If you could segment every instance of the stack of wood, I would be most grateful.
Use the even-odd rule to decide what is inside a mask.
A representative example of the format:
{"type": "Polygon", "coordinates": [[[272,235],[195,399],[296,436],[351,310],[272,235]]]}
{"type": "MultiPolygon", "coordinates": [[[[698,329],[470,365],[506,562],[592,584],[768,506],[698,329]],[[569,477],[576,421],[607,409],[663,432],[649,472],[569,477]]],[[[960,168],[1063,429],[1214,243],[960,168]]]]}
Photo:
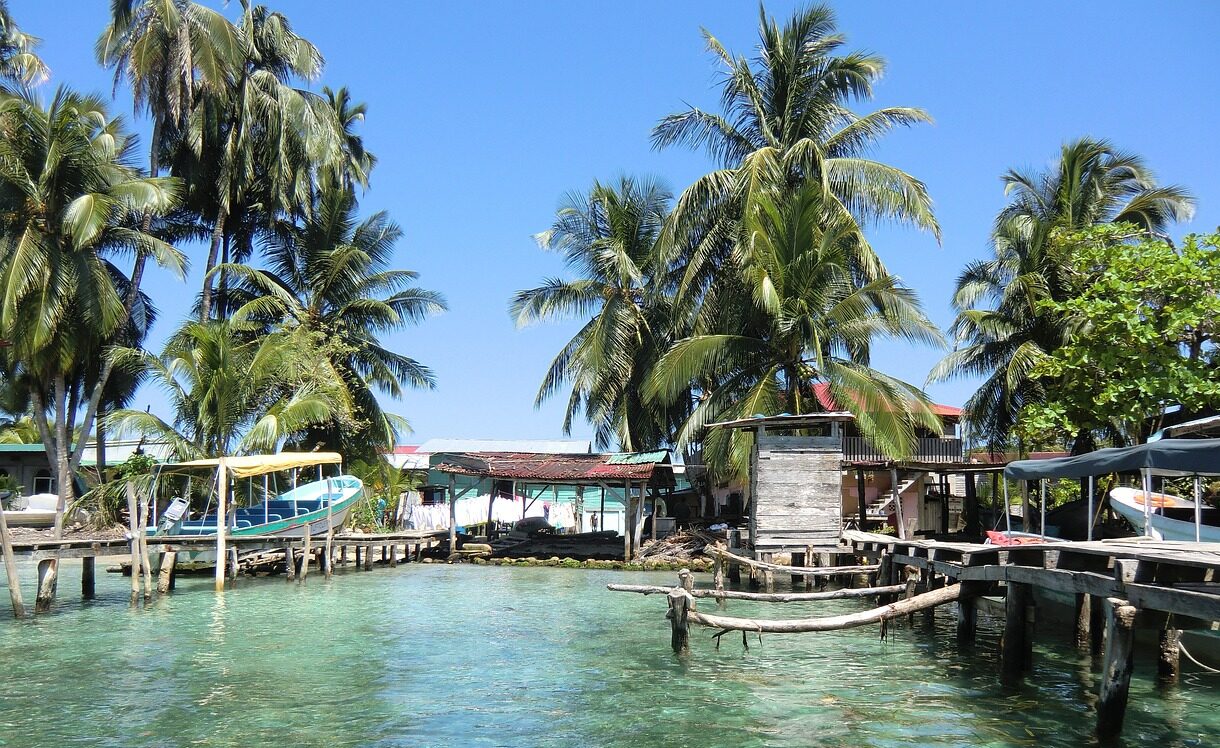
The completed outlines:
{"type": "Polygon", "coordinates": [[[677,532],[668,536],[646,544],[642,547],[639,558],[643,559],[676,563],[701,558],[704,547],[723,539],[711,533],[697,529],[677,532]]]}

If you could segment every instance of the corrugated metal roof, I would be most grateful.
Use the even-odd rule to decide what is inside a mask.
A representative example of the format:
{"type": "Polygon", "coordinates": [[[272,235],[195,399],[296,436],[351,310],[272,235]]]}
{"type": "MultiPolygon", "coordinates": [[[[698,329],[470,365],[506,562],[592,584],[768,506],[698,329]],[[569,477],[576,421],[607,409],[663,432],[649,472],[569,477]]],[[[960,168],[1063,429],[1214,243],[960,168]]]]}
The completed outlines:
{"type": "Polygon", "coordinates": [[[554,481],[596,483],[602,481],[650,481],[664,485],[673,485],[673,473],[668,461],[668,452],[662,451],[658,459],[634,463],[612,463],[613,455],[591,454],[587,455],[491,452],[447,453],[439,456],[439,462],[432,467],[440,472],[503,479],[543,482],[554,481]]]}
{"type": "Polygon", "coordinates": [[[493,452],[539,454],[592,454],[592,442],[587,440],[507,440],[485,439],[434,438],[426,441],[418,447],[417,453],[429,454],[465,452],[493,452]]]}
{"type": "Polygon", "coordinates": [[[668,451],[664,450],[658,450],[660,451],[623,453],[612,455],[607,462],[612,465],[622,465],[637,464],[656,463],[663,462],[668,456],[668,451]]]}

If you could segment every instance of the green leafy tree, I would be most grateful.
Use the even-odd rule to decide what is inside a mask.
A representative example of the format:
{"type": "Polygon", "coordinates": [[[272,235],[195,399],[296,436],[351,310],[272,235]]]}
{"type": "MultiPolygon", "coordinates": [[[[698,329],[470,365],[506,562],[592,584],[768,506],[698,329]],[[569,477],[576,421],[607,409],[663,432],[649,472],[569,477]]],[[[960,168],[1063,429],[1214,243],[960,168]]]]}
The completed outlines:
{"type": "Polygon", "coordinates": [[[170,339],[160,357],[138,349],[122,349],[113,354],[122,366],[147,373],[149,383],[164,390],[174,415],[171,423],[147,411],[120,409],[109,415],[109,426],[118,434],[137,434],[169,444],[180,460],[275,451],[288,439],[311,427],[350,414],[350,407],[338,373],[331,368],[322,347],[322,341],[302,330],[260,334],[255,324],[231,321],[213,321],[205,323],[187,323],[170,339]]]}
{"type": "Polygon", "coordinates": [[[1039,358],[1030,374],[1044,386],[1048,396],[1044,403],[1028,406],[1021,416],[1024,427],[1058,432],[1070,439],[1081,433],[1111,434],[1121,443],[1137,443],[1158,427],[1167,406],[1178,405],[1191,412],[1220,406],[1220,380],[1216,376],[1217,354],[1215,339],[1220,327],[1220,234],[1187,237],[1181,249],[1130,224],[1117,224],[1055,235],[1051,243],[1070,259],[1068,282],[1070,293],[1063,301],[1047,300],[1040,303],[1051,313],[1069,320],[1069,332],[1063,345],[1039,358]]]}
{"type": "MultiPolygon", "coordinates": [[[[884,337],[938,345],[941,336],[924,314],[914,293],[889,274],[867,280],[854,271],[859,253],[868,251],[853,220],[826,204],[836,199],[813,182],[792,193],[767,188],[751,196],[743,221],[746,239],[738,248],[741,285],[748,290],[742,323],[736,330],[716,329],[697,333],[676,343],[658,362],[649,380],[649,393],[665,401],[679,394],[693,382],[709,382],[682,433],[683,442],[698,438],[707,422],[785,412],[800,414],[824,410],[813,389],[816,382],[825,382],[837,403],[852,411],[863,434],[886,453],[900,458],[911,452],[917,427],[940,428],[925,396],[917,389],[870,367],[871,346],[884,337]]],[[[715,431],[704,444],[704,460],[726,476],[742,477],[748,468],[749,436],[715,431]]]]}
{"type": "MultiPolygon", "coordinates": [[[[846,39],[837,29],[833,10],[821,4],[798,10],[782,26],[760,6],[759,41],[756,57],[732,56],[714,36],[704,30],[707,46],[724,67],[721,115],[693,107],[665,118],[654,128],[653,143],[658,149],[679,143],[705,150],[722,166],[688,186],[676,203],[670,229],[673,249],[685,253],[686,290],[701,290],[717,281],[720,266],[730,262],[748,230],[740,224],[748,194],[764,184],[789,190],[810,182],[821,184],[828,198],[823,209],[839,222],[850,221],[860,226],[878,219],[912,224],[940,235],[924,183],[909,174],[865,155],[892,129],[931,121],[922,109],[889,106],[861,116],[850,105],[871,98],[873,84],[886,70],[883,58],[864,52],[842,52],[846,39]]],[[[863,239],[856,259],[870,276],[884,275],[884,268],[863,239]]]]}
{"type": "MultiPolygon", "coordinates": [[[[1011,201],[998,215],[992,233],[993,257],[969,263],[959,276],[953,302],[958,311],[952,330],[956,346],[929,374],[930,381],[943,381],[961,376],[982,377],[984,382],[965,404],[970,431],[998,450],[1011,441],[1022,409],[1045,401],[1045,382],[1033,377],[1033,365],[1065,343],[1069,330],[1068,322],[1056,307],[1073,295],[1070,274],[1072,245],[1051,242],[1056,231],[1072,231],[1108,223],[1126,222],[1151,232],[1163,232],[1171,222],[1191,216],[1194,201],[1182,187],[1159,185],[1141,157],[1118,150],[1107,141],[1084,138],[1063,145],[1057,165],[1044,173],[1011,171],[1002,177],[1011,201]]],[[[1089,451],[1087,435],[1077,441],[1078,449],[1089,451]]]]}
{"type": "Polygon", "coordinates": [[[234,291],[243,304],[234,314],[234,319],[260,322],[266,329],[299,329],[327,340],[331,366],[337,371],[355,411],[356,429],[349,423],[314,424],[306,438],[310,445],[320,442],[343,451],[370,457],[393,446],[398,431],[410,426],[383,410],[377,399],[378,391],[397,399],[406,387],[429,389],[436,385],[429,367],[382,344],[380,337],[402,330],[446,309],[442,295],[416,286],[417,272],[389,267],[402,232],[384,211],[360,221],[357,201],[350,190],[331,185],[321,192],[312,210],[304,218],[279,221],[263,246],[267,270],[241,265],[221,266],[243,284],[234,291]]]}
{"type": "Polygon", "coordinates": [[[535,236],[541,248],[562,253],[576,279],[549,278],[542,286],[517,292],[510,305],[510,314],[519,326],[561,318],[589,319],[553,360],[536,397],[536,406],[571,384],[563,427],[569,434],[574,418],[583,415],[594,427],[598,448],[619,447],[628,451],[651,449],[671,443],[686,406],[668,407],[645,401],[642,390],[649,370],[674,340],[672,293],[668,269],[656,248],[672,196],[657,183],[622,176],[616,184],[595,183],[587,194],[571,194],[561,206],[551,228],[535,236]]]}
{"type": "Polygon", "coordinates": [[[20,88],[27,88],[47,81],[50,71],[35,51],[40,41],[38,38],[24,32],[20,29],[10,14],[7,2],[0,1],[0,85],[7,89],[14,85],[20,88]]]}

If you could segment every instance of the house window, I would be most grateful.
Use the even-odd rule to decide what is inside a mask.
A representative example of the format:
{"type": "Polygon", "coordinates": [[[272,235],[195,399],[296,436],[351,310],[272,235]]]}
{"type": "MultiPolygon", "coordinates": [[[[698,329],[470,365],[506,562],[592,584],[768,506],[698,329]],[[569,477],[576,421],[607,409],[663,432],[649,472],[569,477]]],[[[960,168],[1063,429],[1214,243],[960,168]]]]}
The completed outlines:
{"type": "Polygon", "coordinates": [[[37,472],[33,480],[32,493],[55,493],[54,482],[48,469],[42,469],[37,472]]]}

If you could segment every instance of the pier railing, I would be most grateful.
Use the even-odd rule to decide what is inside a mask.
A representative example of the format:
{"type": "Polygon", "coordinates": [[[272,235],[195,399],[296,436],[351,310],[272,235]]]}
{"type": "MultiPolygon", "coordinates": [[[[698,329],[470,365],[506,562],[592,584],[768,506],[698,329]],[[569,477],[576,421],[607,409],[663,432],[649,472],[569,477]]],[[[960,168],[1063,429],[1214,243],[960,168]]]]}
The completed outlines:
{"type": "MultiPolygon", "coordinates": [[[[912,459],[927,462],[942,462],[946,463],[959,462],[964,459],[964,444],[962,439],[943,437],[927,437],[918,439],[912,459]]],[[[843,439],[843,452],[845,460],[851,462],[884,462],[890,459],[863,436],[850,436],[843,439]]]]}

